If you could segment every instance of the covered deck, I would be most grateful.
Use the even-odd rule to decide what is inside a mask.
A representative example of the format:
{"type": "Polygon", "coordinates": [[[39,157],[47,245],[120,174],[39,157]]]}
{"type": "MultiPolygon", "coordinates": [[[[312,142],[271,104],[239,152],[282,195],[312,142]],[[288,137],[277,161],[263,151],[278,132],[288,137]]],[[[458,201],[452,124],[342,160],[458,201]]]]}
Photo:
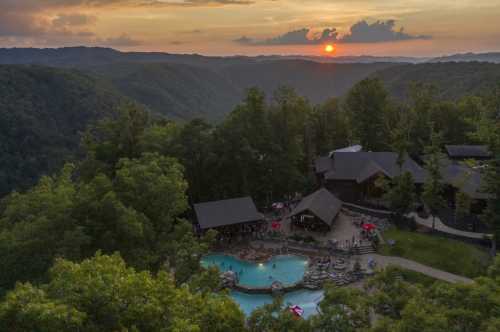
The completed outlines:
{"type": "Polygon", "coordinates": [[[239,198],[200,203],[193,206],[197,217],[197,226],[199,231],[203,232],[210,229],[214,229],[218,231],[219,235],[219,240],[230,240],[237,236],[253,235],[261,231],[265,224],[263,215],[258,211],[251,197],[244,197],[239,198]]]}
{"type": "Polygon", "coordinates": [[[334,222],[342,207],[342,202],[330,192],[327,189],[323,188],[302,199],[300,203],[293,210],[289,215],[291,222],[291,226],[301,228],[308,231],[323,232],[327,232],[331,230],[334,222]]]}

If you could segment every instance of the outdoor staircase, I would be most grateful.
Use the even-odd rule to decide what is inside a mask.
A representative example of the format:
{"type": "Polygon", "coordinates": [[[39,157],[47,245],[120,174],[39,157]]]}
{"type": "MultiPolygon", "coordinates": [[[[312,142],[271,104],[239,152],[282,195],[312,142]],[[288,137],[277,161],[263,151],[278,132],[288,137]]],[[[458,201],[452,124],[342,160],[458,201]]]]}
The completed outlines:
{"type": "Polygon", "coordinates": [[[362,245],[362,246],[354,248],[353,249],[353,254],[356,255],[363,255],[376,253],[376,252],[375,248],[371,245],[362,245]]]}
{"type": "Polygon", "coordinates": [[[394,271],[392,275],[392,277],[393,277],[395,281],[400,282],[404,281],[404,277],[403,276],[400,272],[396,271],[394,271]]]}

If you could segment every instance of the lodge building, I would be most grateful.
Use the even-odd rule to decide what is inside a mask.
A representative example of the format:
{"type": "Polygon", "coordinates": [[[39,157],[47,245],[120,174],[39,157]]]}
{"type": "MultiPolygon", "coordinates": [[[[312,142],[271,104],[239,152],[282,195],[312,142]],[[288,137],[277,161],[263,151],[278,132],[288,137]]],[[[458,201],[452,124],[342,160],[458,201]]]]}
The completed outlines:
{"type": "Polygon", "coordinates": [[[391,152],[340,152],[336,151],[331,153],[326,157],[319,157],[315,163],[315,171],[321,185],[325,187],[343,201],[354,203],[366,201],[372,198],[379,198],[383,193],[376,183],[376,180],[380,177],[391,179],[399,175],[401,171],[411,173],[417,187],[421,187],[425,181],[425,172],[422,167],[409,157],[406,157],[401,169],[397,163],[398,154],[391,152]]]}

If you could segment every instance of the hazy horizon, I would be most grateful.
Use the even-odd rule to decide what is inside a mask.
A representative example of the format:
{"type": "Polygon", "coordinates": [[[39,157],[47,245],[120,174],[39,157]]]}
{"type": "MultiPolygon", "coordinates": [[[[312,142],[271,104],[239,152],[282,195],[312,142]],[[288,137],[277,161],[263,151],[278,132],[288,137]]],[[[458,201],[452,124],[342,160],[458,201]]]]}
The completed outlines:
{"type": "Polygon", "coordinates": [[[347,54],[339,55],[318,54],[292,54],[294,53],[286,54],[273,53],[259,54],[237,54],[239,53],[223,55],[225,54],[208,54],[193,52],[176,52],[153,50],[130,50],[107,46],[75,44],[76,45],[47,47],[27,46],[0,46],[0,49],[28,49],[51,50],[75,48],[95,48],[108,49],[123,53],[160,53],[173,55],[177,55],[215,57],[226,57],[228,58],[235,57],[307,57],[324,59],[328,59],[357,58],[367,57],[382,58],[400,58],[417,59],[425,60],[443,57],[459,55],[473,54],[477,55],[493,53],[500,53],[500,50],[487,50],[478,52],[468,51],[453,53],[447,53],[437,54],[433,56],[417,55],[383,54],[378,55],[370,54],[347,54]]]}

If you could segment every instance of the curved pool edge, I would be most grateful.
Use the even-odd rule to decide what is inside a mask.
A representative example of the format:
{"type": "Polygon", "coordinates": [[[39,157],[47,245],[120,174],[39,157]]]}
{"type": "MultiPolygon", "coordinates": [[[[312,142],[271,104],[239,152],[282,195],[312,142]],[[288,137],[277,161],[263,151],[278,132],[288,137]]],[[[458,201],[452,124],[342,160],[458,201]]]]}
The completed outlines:
{"type": "Polygon", "coordinates": [[[272,255],[268,258],[264,260],[256,260],[254,261],[242,259],[235,254],[223,252],[215,251],[204,255],[200,258],[200,261],[204,259],[206,257],[213,255],[220,255],[229,256],[234,258],[242,262],[257,264],[264,263],[264,264],[270,262],[273,258],[282,257],[300,257],[304,258],[307,262],[309,265],[311,260],[312,259],[308,256],[303,254],[284,254],[272,255]]]}
{"type": "MultiPolygon", "coordinates": [[[[237,283],[229,289],[251,295],[256,294],[271,295],[277,293],[287,293],[302,290],[309,290],[303,286],[303,281],[307,267],[299,280],[290,284],[284,284],[277,292],[272,290],[272,285],[262,287],[258,287],[237,283]]],[[[290,258],[295,257],[302,258],[304,261],[306,266],[310,266],[311,262],[311,257],[301,254],[286,254],[272,255],[265,260],[259,261],[254,261],[242,259],[235,254],[223,252],[215,251],[202,256],[199,262],[208,257],[217,255],[230,257],[240,262],[247,264],[253,264],[255,265],[268,263],[277,258],[290,258]]]]}
{"type": "MultiPolygon", "coordinates": [[[[325,291],[323,289],[319,290],[307,290],[303,289],[288,293],[283,296],[283,308],[292,305],[299,305],[305,310],[304,317],[306,319],[319,313],[319,304],[324,298],[325,291]]],[[[273,303],[273,297],[268,294],[247,294],[233,289],[230,294],[231,299],[236,302],[247,318],[251,315],[253,311],[267,304],[273,303]]]]}

